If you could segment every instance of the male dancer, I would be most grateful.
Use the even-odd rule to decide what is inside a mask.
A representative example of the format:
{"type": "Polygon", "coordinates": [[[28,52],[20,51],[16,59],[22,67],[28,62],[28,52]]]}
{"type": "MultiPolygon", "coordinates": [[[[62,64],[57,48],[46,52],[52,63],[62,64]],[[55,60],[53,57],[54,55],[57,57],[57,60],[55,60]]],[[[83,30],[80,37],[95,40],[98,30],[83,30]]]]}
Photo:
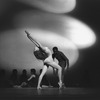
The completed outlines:
{"type": "Polygon", "coordinates": [[[56,58],[58,60],[58,64],[62,67],[62,80],[64,86],[64,74],[66,69],[69,69],[69,59],[65,56],[63,52],[59,51],[57,47],[53,47],[53,52],[52,56],[54,60],[56,58]],[[66,67],[66,65],[67,65],[67,66],[66,67]]]}

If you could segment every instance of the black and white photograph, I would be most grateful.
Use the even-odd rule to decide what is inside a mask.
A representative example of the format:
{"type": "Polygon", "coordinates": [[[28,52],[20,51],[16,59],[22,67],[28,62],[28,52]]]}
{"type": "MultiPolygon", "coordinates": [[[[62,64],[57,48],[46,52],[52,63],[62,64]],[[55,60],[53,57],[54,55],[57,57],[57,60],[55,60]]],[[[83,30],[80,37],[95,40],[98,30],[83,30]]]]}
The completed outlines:
{"type": "Polygon", "coordinates": [[[0,100],[42,100],[40,99],[47,100],[45,99],[54,100],[96,100],[100,99],[100,41],[100,0],[0,0],[0,100]]]}

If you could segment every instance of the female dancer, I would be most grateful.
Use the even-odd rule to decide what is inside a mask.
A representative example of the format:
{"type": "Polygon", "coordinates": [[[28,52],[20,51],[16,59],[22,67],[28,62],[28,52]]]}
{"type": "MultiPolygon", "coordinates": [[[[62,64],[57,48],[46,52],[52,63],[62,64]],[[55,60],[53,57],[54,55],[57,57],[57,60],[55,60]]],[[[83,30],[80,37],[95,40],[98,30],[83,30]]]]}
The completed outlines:
{"type": "Polygon", "coordinates": [[[45,59],[43,59],[44,64],[42,72],[40,76],[39,77],[37,88],[37,89],[41,89],[40,85],[43,77],[45,74],[47,70],[47,67],[50,66],[54,68],[58,69],[58,74],[59,80],[58,85],[59,83],[59,88],[62,88],[62,79],[61,81],[62,73],[62,69],[57,63],[53,61],[52,57],[52,53],[48,47],[45,47],[43,46],[32,37],[30,36],[29,32],[25,31],[25,33],[26,33],[28,38],[34,43],[36,47],[35,46],[35,51],[39,51],[43,53],[45,56],[46,54],[45,59]]]}

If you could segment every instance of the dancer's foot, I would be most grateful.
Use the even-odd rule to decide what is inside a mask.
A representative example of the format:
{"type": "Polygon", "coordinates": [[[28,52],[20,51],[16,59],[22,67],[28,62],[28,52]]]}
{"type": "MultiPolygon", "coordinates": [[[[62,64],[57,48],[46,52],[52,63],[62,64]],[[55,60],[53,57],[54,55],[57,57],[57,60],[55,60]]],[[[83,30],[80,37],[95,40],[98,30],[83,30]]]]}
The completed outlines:
{"type": "Polygon", "coordinates": [[[62,87],[63,89],[66,88],[65,84],[63,82],[62,87]]]}
{"type": "Polygon", "coordinates": [[[37,89],[43,89],[41,87],[37,87],[37,89]]]}
{"type": "Polygon", "coordinates": [[[59,89],[63,88],[62,87],[62,82],[57,83],[59,84],[59,89]]]}
{"type": "Polygon", "coordinates": [[[50,85],[48,86],[51,88],[54,86],[50,85]]]}

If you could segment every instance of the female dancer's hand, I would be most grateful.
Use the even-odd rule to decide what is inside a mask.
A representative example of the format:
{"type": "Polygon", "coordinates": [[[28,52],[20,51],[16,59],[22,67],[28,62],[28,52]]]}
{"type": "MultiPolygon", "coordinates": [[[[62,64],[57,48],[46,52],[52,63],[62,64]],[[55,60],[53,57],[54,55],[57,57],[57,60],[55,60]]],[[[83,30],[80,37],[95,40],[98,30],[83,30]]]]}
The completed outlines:
{"type": "Polygon", "coordinates": [[[29,32],[25,30],[25,32],[27,35],[28,37],[30,35],[29,32]]]}

